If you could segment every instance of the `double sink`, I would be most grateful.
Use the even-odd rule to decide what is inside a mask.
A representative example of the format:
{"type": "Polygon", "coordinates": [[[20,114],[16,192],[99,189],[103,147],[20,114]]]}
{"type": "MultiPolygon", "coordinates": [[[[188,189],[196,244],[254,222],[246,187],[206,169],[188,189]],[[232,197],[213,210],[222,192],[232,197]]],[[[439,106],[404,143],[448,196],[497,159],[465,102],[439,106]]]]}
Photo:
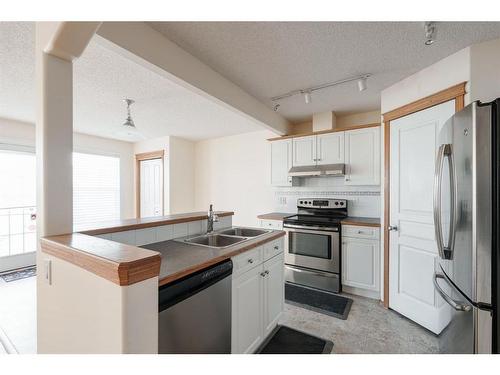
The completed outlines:
{"type": "Polygon", "coordinates": [[[226,229],[211,233],[194,237],[176,240],[177,241],[194,245],[220,249],[226,248],[233,245],[265,234],[271,232],[271,230],[258,229],[238,227],[234,227],[232,228],[226,229]]]}

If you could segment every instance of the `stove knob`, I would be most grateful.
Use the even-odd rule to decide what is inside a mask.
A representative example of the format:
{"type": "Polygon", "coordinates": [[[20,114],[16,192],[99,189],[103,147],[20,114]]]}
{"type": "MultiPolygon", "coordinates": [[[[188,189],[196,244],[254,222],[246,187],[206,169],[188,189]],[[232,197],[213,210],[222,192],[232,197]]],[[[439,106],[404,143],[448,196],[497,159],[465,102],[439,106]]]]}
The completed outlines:
{"type": "Polygon", "coordinates": [[[335,204],[337,207],[339,204],[339,202],[336,201],[335,204]]]}
{"type": "Polygon", "coordinates": [[[344,206],[344,202],[340,202],[341,207],[343,204],[344,206]]]}

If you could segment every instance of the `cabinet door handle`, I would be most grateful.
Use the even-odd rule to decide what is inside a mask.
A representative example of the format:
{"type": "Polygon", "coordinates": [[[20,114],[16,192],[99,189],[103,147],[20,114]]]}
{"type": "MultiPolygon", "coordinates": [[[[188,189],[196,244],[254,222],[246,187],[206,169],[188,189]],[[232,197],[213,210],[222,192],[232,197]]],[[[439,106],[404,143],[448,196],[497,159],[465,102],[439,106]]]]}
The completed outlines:
{"type": "Polygon", "coordinates": [[[248,262],[248,263],[252,264],[254,262],[252,258],[251,258],[247,260],[248,262]]]}
{"type": "Polygon", "coordinates": [[[280,248],[278,246],[274,246],[274,250],[278,250],[280,248]]]}
{"type": "Polygon", "coordinates": [[[263,272],[265,273],[263,274],[268,275],[269,273],[269,271],[267,270],[263,272]]]}
{"type": "Polygon", "coordinates": [[[260,276],[265,277],[266,275],[266,273],[265,272],[261,272],[260,275],[260,276]]]}

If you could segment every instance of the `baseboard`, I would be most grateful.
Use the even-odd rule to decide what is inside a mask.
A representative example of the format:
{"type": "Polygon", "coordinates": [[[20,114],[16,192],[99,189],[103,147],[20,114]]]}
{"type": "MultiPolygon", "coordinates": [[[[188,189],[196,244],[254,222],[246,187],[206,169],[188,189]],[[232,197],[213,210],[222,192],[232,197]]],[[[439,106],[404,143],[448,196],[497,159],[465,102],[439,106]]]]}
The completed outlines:
{"type": "Polygon", "coordinates": [[[378,291],[373,291],[360,288],[353,287],[342,285],[342,291],[351,294],[378,300],[380,300],[380,292],[378,291]]]}

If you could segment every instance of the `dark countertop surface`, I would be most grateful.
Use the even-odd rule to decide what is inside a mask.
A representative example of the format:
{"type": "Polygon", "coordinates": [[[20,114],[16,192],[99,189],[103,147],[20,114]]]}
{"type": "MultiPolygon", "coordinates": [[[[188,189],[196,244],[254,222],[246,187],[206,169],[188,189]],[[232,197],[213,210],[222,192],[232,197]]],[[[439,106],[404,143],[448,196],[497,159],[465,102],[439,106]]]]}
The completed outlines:
{"type": "Polygon", "coordinates": [[[273,213],[268,213],[259,215],[257,216],[259,219],[272,220],[277,220],[281,221],[286,217],[295,215],[295,213],[291,213],[275,212],[271,212],[273,213]]]}
{"type": "MultiPolygon", "coordinates": [[[[341,221],[341,224],[348,225],[366,226],[377,227],[381,226],[380,218],[353,217],[347,217],[341,221]]],[[[294,213],[271,212],[273,213],[269,213],[258,215],[258,219],[272,220],[276,220],[283,221],[284,217],[295,215],[294,213]]]]}
{"type": "Polygon", "coordinates": [[[159,275],[159,286],[163,285],[215,264],[268,242],[280,238],[285,235],[284,231],[273,230],[261,236],[238,243],[224,249],[217,249],[185,243],[174,240],[165,241],[157,243],[140,246],[143,248],[159,252],[161,256],[161,263],[159,275]]]}

